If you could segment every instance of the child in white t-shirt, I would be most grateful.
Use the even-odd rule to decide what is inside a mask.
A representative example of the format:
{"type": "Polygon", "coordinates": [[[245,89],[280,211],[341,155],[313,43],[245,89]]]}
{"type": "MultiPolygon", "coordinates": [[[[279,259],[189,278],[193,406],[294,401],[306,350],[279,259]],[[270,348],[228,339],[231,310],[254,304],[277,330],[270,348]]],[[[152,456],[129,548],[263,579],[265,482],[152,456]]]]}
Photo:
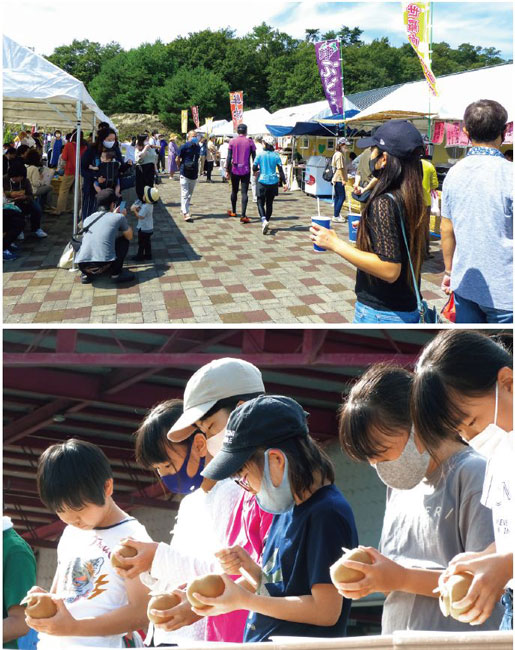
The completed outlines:
{"type": "MultiPolygon", "coordinates": [[[[117,506],[113,499],[113,474],[107,458],[100,448],[90,443],[70,438],[65,443],[52,445],[40,457],[37,474],[38,488],[41,501],[67,525],[58,544],[58,564],[50,592],[57,606],[57,613],[49,619],[34,619],[28,616],[25,623],[39,632],[38,650],[63,650],[73,647],[123,648],[123,635],[148,626],[146,611],[150,591],[137,579],[123,579],[117,575],[110,560],[113,551],[122,538],[129,536],[142,541],[151,541],[144,527],[117,506]]],[[[46,591],[39,587],[33,587],[29,593],[46,591]]]]}
{"type": "Polygon", "coordinates": [[[131,207],[131,210],[137,218],[137,223],[136,228],[138,232],[138,252],[133,258],[134,261],[152,260],[151,243],[151,237],[153,233],[153,213],[154,205],[159,199],[159,193],[156,187],[145,186],[143,193],[143,201],[137,199],[131,207]]]}

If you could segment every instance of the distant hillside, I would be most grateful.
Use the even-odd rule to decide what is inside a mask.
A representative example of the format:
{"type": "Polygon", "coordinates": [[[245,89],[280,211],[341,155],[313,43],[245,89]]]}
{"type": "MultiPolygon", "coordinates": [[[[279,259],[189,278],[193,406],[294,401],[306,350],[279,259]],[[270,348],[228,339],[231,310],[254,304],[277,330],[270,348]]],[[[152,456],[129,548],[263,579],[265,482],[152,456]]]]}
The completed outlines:
{"type": "Polygon", "coordinates": [[[157,115],[138,113],[120,113],[109,116],[119,131],[119,136],[123,139],[130,136],[142,133],[146,130],[150,132],[156,129],[161,134],[170,135],[170,129],[162,123],[157,115]]]}

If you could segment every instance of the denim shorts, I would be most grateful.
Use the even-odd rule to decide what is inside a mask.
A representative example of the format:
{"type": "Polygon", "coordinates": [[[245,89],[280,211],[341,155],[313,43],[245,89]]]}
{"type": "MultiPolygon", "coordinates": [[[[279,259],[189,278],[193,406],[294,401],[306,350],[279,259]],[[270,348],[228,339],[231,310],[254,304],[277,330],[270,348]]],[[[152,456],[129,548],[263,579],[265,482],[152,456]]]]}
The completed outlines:
{"type": "Polygon", "coordinates": [[[418,309],[409,312],[397,311],[385,311],[377,310],[371,307],[358,302],[356,302],[355,308],[354,323],[365,323],[369,324],[382,323],[419,323],[420,317],[418,309]]]}

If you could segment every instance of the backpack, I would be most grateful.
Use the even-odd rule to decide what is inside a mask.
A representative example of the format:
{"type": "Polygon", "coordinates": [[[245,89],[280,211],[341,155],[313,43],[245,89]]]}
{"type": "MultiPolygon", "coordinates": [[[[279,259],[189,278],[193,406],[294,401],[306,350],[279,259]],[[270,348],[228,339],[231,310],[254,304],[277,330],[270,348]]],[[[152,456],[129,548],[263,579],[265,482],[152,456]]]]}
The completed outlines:
{"type": "Polygon", "coordinates": [[[328,159],[324,170],[322,174],[323,181],[324,180],[328,182],[331,182],[334,174],[332,166],[332,160],[328,159]]]}

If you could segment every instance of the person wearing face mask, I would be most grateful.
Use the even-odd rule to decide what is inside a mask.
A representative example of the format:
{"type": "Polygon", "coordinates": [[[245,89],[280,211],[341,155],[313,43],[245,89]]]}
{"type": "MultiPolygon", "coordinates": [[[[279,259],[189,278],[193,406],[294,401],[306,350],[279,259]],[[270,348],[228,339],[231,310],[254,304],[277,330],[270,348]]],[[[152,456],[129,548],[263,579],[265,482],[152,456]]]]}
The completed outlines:
{"type": "Polygon", "coordinates": [[[116,131],[109,127],[99,129],[96,141],[90,146],[87,149],[81,157],[80,171],[83,178],[82,189],[82,210],[81,215],[83,220],[97,210],[96,192],[94,186],[96,179],[100,183],[104,183],[106,179],[102,176],[98,177],[97,171],[95,169],[103,151],[105,149],[114,153],[114,159],[120,164],[119,173],[122,174],[127,168],[130,163],[125,163],[123,159],[117,138],[116,131]]]}
{"type": "MultiPolygon", "coordinates": [[[[379,549],[365,547],[374,562],[370,565],[348,561],[347,566],[364,572],[364,578],[354,583],[340,583],[339,592],[347,598],[359,599],[375,592],[384,592],[387,596],[383,607],[382,634],[402,630],[467,631],[467,625],[441,613],[437,595],[433,591],[450,560],[458,553],[480,550],[493,541],[494,533],[489,511],[480,502],[481,489],[486,466],[485,460],[467,446],[455,435],[442,441],[428,454],[414,435],[410,407],[410,397],[414,374],[402,368],[378,363],[368,369],[351,390],[340,412],[339,432],[342,449],[352,460],[369,462],[387,487],[386,504],[379,549]]],[[[479,630],[497,630],[502,614],[501,608],[497,607],[496,612],[479,630]]]]}
{"type": "MultiPolygon", "coordinates": [[[[176,593],[181,599],[180,604],[170,610],[171,620],[163,625],[151,626],[147,639],[156,646],[174,644],[180,641],[205,641],[207,621],[192,613],[184,591],[178,588],[196,577],[217,570],[218,566],[214,553],[222,545],[226,544],[225,533],[229,519],[240,493],[238,486],[231,480],[215,482],[203,477],[200,471],[209,464],[211,457],[207,449],[205,436],[194,427],[190,427],[190,436],[184,442],[172,443],[167,438],[167,432],[183,413],[183,403],[179,400],[168,400],[157,405],[146,416],[135,435],[135,450],[138,463],[157,472],[166,488],[173,494],[184,495],[181,500],[170,543],[151,543],[129,542],[138,549],[138,554],[130,560],[131,570],[119,569],[119,575],[129,579],[140,575],[141,581],[156,593],[176,593]]],[[[244,633],[242,622],[240,636],[244,633]]]]}
{"type": "MultiPolygon", "coordinates": [[[[354,547],[358,542],[352,510],[340,491],[334,485],[334,470],[330,460],[309,435],[307,414],[295,400],[278,395],[262,395],[237,407],[230,416],[221,450],[201,474],[207,478],[218,481],[233,476],[243,488],[254,493],[261,508],[274,515],[260,564],[255,563],[241,548],[237,553],[241,571],[246,576],[234,582],[224,573],[225,592],[218,598],[208,598],[195,594],[199,601],[214,608],[209,612],[211,616],[242,609],[250,610],[243,642],[262,642],[271,636],[344,637],[351,601],[342,599],[331,582],[329,568],[341,555],[341,546],[354,547]]],[[[223,569],[236,549],[227,549],[227,557],[220,559],[223,569]]],[[[197,615],[204,612],[194,608],[197,615]]]]}
{"type": "Polygon", "coordinates": [[[153,187],[156,174],[157,158],[156,149],[149,143],[150,141],[146,134],[137,135],[135,150],[136,176],[135,183],[136,193],[140,201],[144,201],[144,189],[146,186],[153,187]]]}
{"type": "Polygon", "coordinates": [[[56,168],[58,164],[61,153],[64,146],[64,140],[63,142],[61,131],[56,130],[51,141],[51,153],[50,160],[48,166],[52,168],[56,168]]]}
{"type": "Polygon", "coordinates": [[[432,451],[440,440],[448,439],[458,432],[469,445],[488,460],[481,498],[482,504],[488,508],[493,520],[495,543],[483,546],[480,552],[461,554],[453,558],[442,580],[446,581],[454,573],[469,571],[475,575],[467,596],[457,605],[473,607],[460,618],[466,623],[477,625],[488,619],[501,596],[506,611],[500,629],[513,629],[513,556],[514,538],[513,497],[514,491],[513,470],[515,463],[513,444],[513,374],[511,354],[499,343],[481,332],[448,330],[439,334],[423,351],[417,364],[413,393],[413,416],[417,433],[428,450],[432,451]]]}
{"type": "Polygon", "coordinates": [[[380,127],[371,137],[357,141],[357,147],[372,147],[369,166],[372,175],[378,178],[363,212],[358,229],[356,247],[339,238],[335,231],[313,223],[310,229],[311,240],[317,245],[336,253],[357,268],[355,291],[357,298],[354,321],[358,323],[376,323],[395,322],[416,323],[420,321],[413,275],[420,286],[421,270],[425,252],[425,206],[422,185],[422,171],[421,156],[424,151],[422,136],[412,124],[404,120],[391,120],[380,127]],[[407,247],[404,238],[401,223],[401,218],[405,229],[407,247]]]}
{"type": "MultiPolygon", "coordinates": [[[[221,358],[208,363],[192,375],[185,388],[184,397],[184,412],[167,433],[169,440],[179,442],[185,440],[191,435],[192,425],[196,426],[206,435],[208,452],[214,458],[221,448],[227,422],[231,414],[239,405],[264,393],[265,389],[261,373],[257,367],[247,361],[231,358],[221,358]]],[[[266,537],[272,522],[273,515],[261,509],[254,494],[241,489],[240,496],[229,520],[226,533],[226,546],[243,548],[256,563],[261,558],[266,537]]],[[[242,642],[243,630],[247,616],[247,611],[232,612],[229,618],[225,616],[209,617],[207,624],[207,641],[242,642]],[[240,625],[235,625],[235,619],[240,621],[240,625]]],[[[237,565],[232,573],[238,574],[237,565]]]]}

